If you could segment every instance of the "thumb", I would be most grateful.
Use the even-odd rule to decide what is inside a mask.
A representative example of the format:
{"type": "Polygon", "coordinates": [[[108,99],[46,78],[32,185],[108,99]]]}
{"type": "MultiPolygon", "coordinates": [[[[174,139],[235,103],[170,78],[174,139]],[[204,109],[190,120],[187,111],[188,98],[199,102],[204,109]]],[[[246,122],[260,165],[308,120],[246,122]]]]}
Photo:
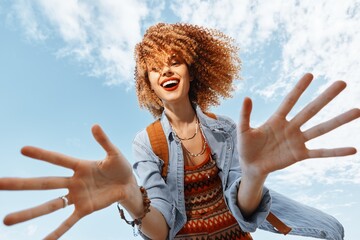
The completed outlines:
{"type": "Polygon", "coordinates": [[[109,155],[118,154],[119,152],[115,145],[113,144],[100,126],[101,125],[95,124],[92,128],[92,133],[95,139],[102,147],[106,152],[109,155]]]}
{"type": "Polygon", "coordinates": [[[252,100],[248,97],[246,97],[243,102],[242,108],[240,113],[240,117],[239,126],[240,133],[244,132],[250,129],[250,119],[252,108],[252,100]]]}
{"type": "MultiPolygon", "coordinates": [[[[101,160],[100,168],[105,171],[108,176],[112,176],[116,178],[120,176],[125,182],[129,179],[126,176],[130,177],[133,176],[131,165],[123,155],[119,149],[113,144],[103,130],[99,125],[95,124],[92,128],[93,135],[96,140],[102,147],[107,153],[107,157],[102,161],[101,160]]],[[[130,178],[134,180],[134,177],[130,178]]]]}

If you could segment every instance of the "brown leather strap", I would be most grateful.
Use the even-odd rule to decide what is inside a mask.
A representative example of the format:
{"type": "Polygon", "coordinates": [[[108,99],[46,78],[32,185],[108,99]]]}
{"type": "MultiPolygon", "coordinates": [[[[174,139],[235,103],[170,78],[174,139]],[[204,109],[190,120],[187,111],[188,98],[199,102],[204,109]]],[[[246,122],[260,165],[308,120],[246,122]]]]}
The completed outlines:
{"type": "Polygon", "coordinates": [[[161,174],[163,178],[166,178],[167,174],[168,162],[169,161],[168,146],[165,134],[161,125],[160,120],[156,120],[158,121],[155,121],[146,128],[146,130],[148,134],[150,140],[151,146],[154,152],[158,157],[164,161],[161,174]]]}
{"type": "Polygon", "coordinates": [[[267,217],[267,220],[276,230],[285,235],[289,233],[292,229],[289,227],[278,218],[277,218],[271,211],[267,217]]]}
{"type": "Polygon", "coordinates": [[[216,119],[217,119],[215,114],[210,112],[205,112],[206,115],[211,118],[216,119]]]}

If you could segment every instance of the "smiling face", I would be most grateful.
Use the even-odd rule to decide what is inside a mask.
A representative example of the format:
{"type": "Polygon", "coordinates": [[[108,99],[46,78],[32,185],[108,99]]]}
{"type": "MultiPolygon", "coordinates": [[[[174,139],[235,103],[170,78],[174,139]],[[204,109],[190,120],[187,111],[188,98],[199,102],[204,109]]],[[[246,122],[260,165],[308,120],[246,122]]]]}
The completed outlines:
{"type": "Polygon", "coordinates": [[[187,66],[183,58],[176,54],[170,53],[172,54],[166,54],[163,56],[158,56],[152,61],[147,63],[148,77],[150,82],[151,88],[160,99],[163,102],[165,109],[167,104],[186,104],[190,103],[189,95],[190,83],[192,80],[187,66]]]}
{"type": "Polygon", "coordinates": [[[219,104],[221,98],[226,98],[230,97],[233,90],[233,80],[238,79],[238,75],[241,65],[238,53],[238,49],[232,38],[215,29],[210,29],[195,25],[180,23],[173,24],[159,23],[148,28],[141,42],[136,44],[134,57],[136,61],[135,74],[135,79],[136,91],[140,107],[147,108],[154,117],[160,117],[164,109],[164,104],[175,99],[175,95],[179,90],[186,90],[186,96],[193,103],[197,104],[203,111],[207,111],[210,106],[215,106],[219,104]],[[186,64],[187,68],[187,74],[185,74],[168,62],[170,52],[176,52],[186,64]],[[167,74],[168,82],[162,84],[156,83],[160,86],[150,84],[150,80],[158,79],[160,81],[164,80],[163,72],[167,72],[166,67],[170,69],[167,74]],[[191,87],[186,87],[181,78],[186,79],[186,75],[190,75],[188,78],[191,83],[191,87]],[[154,72],[158,74],[155,78],[154,72]],[[170,99],[172,95],[174,98],[170,99]]]}

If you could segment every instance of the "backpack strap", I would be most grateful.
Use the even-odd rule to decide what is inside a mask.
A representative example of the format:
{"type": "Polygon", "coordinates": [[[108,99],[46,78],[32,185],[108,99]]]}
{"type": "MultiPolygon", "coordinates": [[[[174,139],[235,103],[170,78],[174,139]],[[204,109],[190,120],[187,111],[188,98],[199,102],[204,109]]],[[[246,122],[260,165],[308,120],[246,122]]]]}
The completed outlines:
{"type": "Polygon", "coordinates": [[[215,114],[210,112],[205,112],[205,113],[207,116],[216,120],[217,118],[215,114]]]}
{"type": "MultiPolygon", "coordinates": [[[[146,129],[150,142],[152,148],[154,153],[161,159],[162,159],[164,163],[162,167],[162,171],[161,174],[164,180],[166,180],[168,167],[169,157],[169,153],[167,139],[161,124],[160,118],[149,125],[146,129]]],[[[270,212],[266,219],[276,230],[285,235],[289,233],[291,229],[271,212],[270,212]]],[[[206,112],[205,114],[211,118],[216,119],[216,115],[212,113],[206,112]]]]}
{"type": "Polygon", "coordinates": [[[270,211],[266,219],[276,230],[285,235],[289,233],[292,229],[283,222],[271,212],[270,211]]]}
{"type": "Polygon", "coordinates": [[[164,179],[166,179],[168,166],[169,159],[168,146],[165,134],[162,127],[160,120],[159,119],[150,124],[146,129],[150,142],[152,148],[154,152],[159,158],[163,160],[164,163],[162,167],[162,172],[161,174],[164,179]]]}

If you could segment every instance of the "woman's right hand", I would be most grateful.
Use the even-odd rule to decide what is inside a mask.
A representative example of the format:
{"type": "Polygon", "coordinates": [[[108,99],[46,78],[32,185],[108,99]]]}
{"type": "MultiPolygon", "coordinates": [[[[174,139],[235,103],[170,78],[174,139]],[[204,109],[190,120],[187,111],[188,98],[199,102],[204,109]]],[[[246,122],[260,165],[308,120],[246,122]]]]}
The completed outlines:
{"type": "MultiPolygon", "coordinates": [[[[68,204],[75,204],[74,212],[56,229],[44,239],[58,239],[78,221],[85,216],[93,212],[104,208],[119,200],[121,202],[126,200],[137,185],[135,177],[130,164],[117,148],[110,141],[100,126],[96,125],[92,129],[93,136],[106,152],[107,156],[103,160],[95,161],[81,160],[58,153],[34,147],[24,147],[21,151],[23,155],[36,159],[45,161],[60,166],[71,169],[75,172],[72,177],[52,177],[30,178],[0,178],[0,190],[44,190],[66,188],[70,191],[66,196],[68,200],[68,204]]],[[[10,214],[5,217],[4,222],[7,225],[11,225],[32,219],[36,217],[48,214],[64,207],[64,199],[57,198],[35,207],[10,214]]]]}

